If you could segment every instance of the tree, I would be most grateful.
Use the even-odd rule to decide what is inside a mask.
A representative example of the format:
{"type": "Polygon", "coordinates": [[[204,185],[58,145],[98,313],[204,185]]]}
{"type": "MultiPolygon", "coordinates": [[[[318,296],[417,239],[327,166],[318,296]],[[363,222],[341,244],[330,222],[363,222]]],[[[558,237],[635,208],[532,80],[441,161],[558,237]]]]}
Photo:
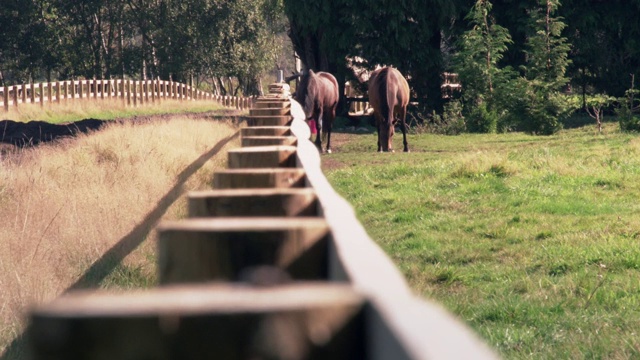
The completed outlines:
{"type": "Polygon", "coordinates": [[[421,101],[429,101],[433,107],[441,106],[440,75],[443,71],[443,58],[441,48],[443,41],[442,35],[449,29],[452,19],[456,18],[461,8],[462,1],[429,0],[425,1],[410,0],[401,2],[356,0],[346,0],[338,1],[322,0],[304,1],[284,0],[285,9],[290,25],[290,36],[296,50],[307,68],[332,72],[341,86],[352,76],[347,66],[347,59],[360,58],[365,60],[360,66],[371,69],[377,65],[391,65],[397,68],[406,76],[415,95],[421,101]]]}
{"type": "Polygon", "coordinates": [[[498,65],[508,47],[512,42],[510,35],[506,29],[496,24],[490,13],[493,5],[487,0],[477,0],[466,18],[471,28],[462,35],[458,43],[457,52],[454,58],[455,70],[459,75],[460,81],[464,84],[462,99],[468,129],[472,131],[485,132],[496,132],[501,117],[505,115],[506,109],[501,98],[505,92],[500,90],[508,86],[515,74],[509,67],[503,68],[498,65]]]}
{"type": "Polygon", "coordinates": [[[525,74],[519,79],[520,83],[515,86],[517,98],[512,99],[513,108],[511,114],[517,114],[522,117],[521,123],[526,131],[536,134],[553,134],[561,128],[561,120],[569,115],[574,110],[568,98],[562,95],[561,90],[567,85],[568,80],[565,74],[570,61],[568,55],[570,47],[567,43],[567,39],[561,36],[562,31],[566,25],[559,18],[554,16],[560,4],[559,0],[540,0],[540,7],[532,11],[531,22],[532,33],[528,39],[526,55],[527,61],[523,68],[525,74]]]}
{"type": "Polygon", "coordinates": [[[614,97],[608,96],[604,94],[599,94],[587,97],[584,108],[589,116],[596,120],[596,124],[600,133],[602,130],[602,121],[604,117],[604,110],[618,100],[614,97]]]}

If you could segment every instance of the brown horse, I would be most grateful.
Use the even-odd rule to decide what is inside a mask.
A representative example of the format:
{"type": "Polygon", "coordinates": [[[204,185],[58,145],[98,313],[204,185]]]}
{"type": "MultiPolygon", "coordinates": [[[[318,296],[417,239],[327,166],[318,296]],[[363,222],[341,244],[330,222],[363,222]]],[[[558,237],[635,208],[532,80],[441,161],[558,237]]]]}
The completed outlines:
{"type": "Polygon", "coordinates": [[[369,82],[368,91],[369,101],[374,110],[378,135],[378,151],[393,151],[392,138],[394,134],[394,126],[400,119],[400,124],[403,135],[404,153],[409,151],[406,135],[406,111],[410,95],[408,83],[399,71],[394,68],[388,67],[384,67],[372,73],[369,82]]]}
{"type": "Polygon", "coordinates": [[[336,78],[329,73],[323,72],[314,73],[311,69],[302,76],[297,88],[295,98],[303,107],[307,121],[314,120],[317,132],[315,144],[322,153],[322,145],[321,132],[327,134],[327,142],[326,149],[327,153],[331,153],[331,148],[330,143],[332,126],[336,115],[336,109],[339,99],[338,84],[336,78]]]}

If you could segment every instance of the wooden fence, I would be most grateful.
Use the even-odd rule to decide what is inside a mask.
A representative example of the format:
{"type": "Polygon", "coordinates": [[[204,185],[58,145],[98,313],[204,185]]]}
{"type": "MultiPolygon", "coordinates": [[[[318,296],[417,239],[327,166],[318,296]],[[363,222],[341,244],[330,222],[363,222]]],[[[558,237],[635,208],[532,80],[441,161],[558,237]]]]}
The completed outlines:
{"type": "Polygon", "coordinates": [[[322,173],[320,155],[312,141],[301,106],[283,94],[280,87],[272,85],[272,94],[258,99],[248,118],[249,127],[241,129],[241,148],[228,150],[228,168],[214,173],[214,189],[188,193],[189,219],[160,223],[158,230],[159,276],[160,285],[157,289],[110,294],[100,291],[71,293],[32,311],[29,337],[35,359],[391,359],[495,359],[495,354],[461,323],[437,305],[414,295],[401,274],[381,249],[369,238],[350,205],[334,191],[322,173]]]}
{"type": "Polygon", "coordinates": [[[58,104],[81,100],[114,99],[120,99],[126,106],[135,106],[147,103],[154,103],[163,99],[188,100],[203,100],[216,101],[225,106],[240,109],[248,109],[255,97],[222,96],[203,91],[183,83],[161,80],[126,80],[120,79],[100,80],[94,79],[92,80],[73,80],[6,86],[0,88],[0,105],[6,113],[12,107],[17,108],[21,105],[28,104],[38,104],[43,107],[47,104],[58,104]]]}

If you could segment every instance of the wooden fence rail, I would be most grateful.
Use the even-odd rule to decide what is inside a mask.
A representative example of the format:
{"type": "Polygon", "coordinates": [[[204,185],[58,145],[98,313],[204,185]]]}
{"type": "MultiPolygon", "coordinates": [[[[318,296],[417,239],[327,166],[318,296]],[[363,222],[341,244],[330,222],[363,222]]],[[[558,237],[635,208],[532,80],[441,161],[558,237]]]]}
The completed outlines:
{"type": "Polygon", "coordinates": [[[243,148],[228,150],[228,169],[217,171],[213,179],[214,189],[188,193],[189,219],[160,223],[158,230],[159,288],[115,294],[100,291],[71,293],[32,311],[29,337],[34,359],[292,359],[495,359],[496,355],[465,326],[437,305],[414,295],[401,274],[384,252],[369,238],[350,205],[333,190],[320,168],[320,153],[309,139],[310,133],[301,105],[285,96],[274,86],[274,94],[258,99],[248,118],[249,127],[241,129],[243,148]]]}
{"type": "Polygon", "coordinates": [[[0,105],[7,113],[11,107],[18,108],[22,105],[29,104],[38,104],[43,107],[47,104],[58,104],[81,100],[89,100],[120,99],[126,106],[135,106],[147,103],[155,103],[165,99],[173,99],[182,101],[197,100],[216,101],[224,106],[240,109],[249,109],[256,97],[241,97],[216,95],[193,87],[184,83],[162,80],[91,79],[93,80],[71,80],[41,83],[16,85],[0,87],[0,105]]]}

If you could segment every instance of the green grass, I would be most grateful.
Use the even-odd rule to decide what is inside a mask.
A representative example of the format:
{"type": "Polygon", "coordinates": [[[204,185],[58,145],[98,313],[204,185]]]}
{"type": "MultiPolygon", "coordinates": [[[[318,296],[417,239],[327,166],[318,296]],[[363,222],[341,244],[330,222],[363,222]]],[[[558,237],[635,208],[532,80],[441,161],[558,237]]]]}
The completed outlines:
{"type": "MultiPolygon", "coordinates": [[[[552,137],[536,137],[520,134],[442,136],[425,134],[409,136],[410,153],[379,154],[375,152],[375,134],[349,135],[339,152],[324,156],[326,175],[337,191],[350,201],[369,234],[394,260],[416,292],[440,302],[473,328],[506,358],[546,359],[569,358],[640,358],[640,285],[640,137],[618,132],[615,124],[608,124],[601,135],[591,126],[563,131],[552,137]]],[[[400,132],[395,135],[395,149],[402,149],[400,132]]]]}

